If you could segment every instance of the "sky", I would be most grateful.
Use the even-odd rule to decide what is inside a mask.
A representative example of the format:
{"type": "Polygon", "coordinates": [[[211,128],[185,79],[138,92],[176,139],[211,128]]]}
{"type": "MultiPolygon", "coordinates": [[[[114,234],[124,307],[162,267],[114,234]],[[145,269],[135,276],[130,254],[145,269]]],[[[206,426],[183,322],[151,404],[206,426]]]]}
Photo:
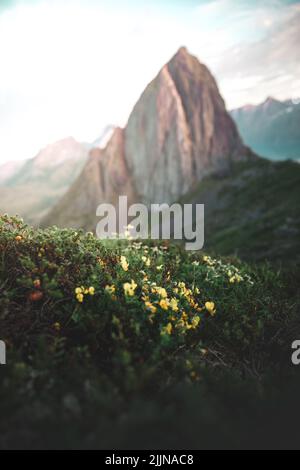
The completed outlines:
{"type": "Polygon", "coordinates": [[[256,104],[271,96],[279,99],[300,98],[300,1],[278,0],[114,0],[0,0],[0,162],[30,158],[49,143],[71,136],[82,142],[91,142],[101,135],[103,128],[110,124],[124,126],[134,105],[146,86],[180,47],[184,46],[210,68],[217,80],[228,109],[251,103],[256,104]]]}

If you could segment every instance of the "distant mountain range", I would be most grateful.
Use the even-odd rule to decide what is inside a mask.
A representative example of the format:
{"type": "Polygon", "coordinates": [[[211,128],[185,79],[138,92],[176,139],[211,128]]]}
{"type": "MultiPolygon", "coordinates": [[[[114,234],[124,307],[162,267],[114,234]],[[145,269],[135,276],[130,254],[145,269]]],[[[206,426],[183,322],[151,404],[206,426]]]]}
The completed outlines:
{"type": "Polygon", "coordinates": [[[206,176],[213,173],[224,174],[228,173],[234,161],[244,160],[255,155],[242,142],[234,122],[226,110],[215,80],[205,65],[201,64],[196,57],[190,55],[186,48],[181,48],[171,60],[160,71],[157,76],[147,87],[134,107],[125,129],[116,128],[105,149],[93,149],[81,174],[64,196],[43,220],[43,225],[71,226],[94,230],[96,225],[96,209],[100,202],[116,203],[119,195],[127,195],[130,202],[158,203],[175,201],[191,190],[206,176]]]}
{"type": "Polygon", "coordinates": [[[11,180],[16,173],[23,167],[24,163],[24,161],[19,160],[21,161],[13,161],[7,162],[5,163],[0,166],[0,186],[4,185],[11,180]]]}
{"type": "Polygon", "coordinates": [[[3,213],[18,214],[25,218],[27,222],[34,224],[38,223],[46,214],[49,210],[63,195],[80,173],[86,162],[88,155],[88,150],[84,145],[77,142],[71,137],[57,142],[48,146],[40,151],[36,157],[28,160],[4,164],[0,168],[0,211],[3,213]]]}
{"type": "Polygon", "coordinates": [[[293,100],[279,101],[273,98],[269,98],[261,104],[256,106],[252,105],[245,106],[231,111],[230,113],[237,125],[240,133],[245,143],[251,147],[258,154],[274,160],[295,159],[300,159],[300,100],[293,100]]]}
{"type": "Polygon", "coordinates": [[[49,145],[40,151],[34,158],[26,160],[7,162],[0,166],[0,212],[18,214],[25,218],[27,222],[34,224],[38,224],[41,220],[66,192],[81,172],[87,160],[91,149],[98,148],[100,149],[105,147],[115,128],[114,126],[110,125],[105,127],[99,137],[93,143],[79,143],[73,137],[66,138],[49,145]]]}

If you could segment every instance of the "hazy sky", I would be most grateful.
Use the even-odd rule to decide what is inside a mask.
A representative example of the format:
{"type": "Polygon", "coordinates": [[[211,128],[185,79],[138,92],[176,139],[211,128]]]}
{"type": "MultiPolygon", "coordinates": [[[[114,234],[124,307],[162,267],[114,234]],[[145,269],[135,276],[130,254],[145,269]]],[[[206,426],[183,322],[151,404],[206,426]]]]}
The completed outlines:
{"type": "Polygon", "coordinates": [[[248,103],[258,103],[270,95],[282,99],[300,96],[300,1],[276,0],[257,1],[253,0],[130,0],[0,0],[0,162],[33,157],[40,148],[56,140],[71,135],[81,141],[93,141],[107,124],[124,125],[133,106],[147,84],[180,46],[184,45],[212,70],[229,109],[248,103]]]}

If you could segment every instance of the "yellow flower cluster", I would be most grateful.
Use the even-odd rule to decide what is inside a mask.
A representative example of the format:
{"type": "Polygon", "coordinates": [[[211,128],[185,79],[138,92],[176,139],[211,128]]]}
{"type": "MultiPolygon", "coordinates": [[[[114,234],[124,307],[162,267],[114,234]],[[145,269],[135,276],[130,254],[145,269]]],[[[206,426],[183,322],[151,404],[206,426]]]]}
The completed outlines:
{"type": "Polygon", "coordinates": [[[93,287],[86,288],[82,286],[76,288],[75,291],[76,298],[79,303],[82,303],[84,299],[84,295],[89,295],[93,296],[95,293],[95,288],[93,287]]]}
{"type": "Polygon", "coordinates": [[[248,274],[243,274],[243,277],[239,272],[238,268],[230,264],[224,264],[221,260],[217,260],[212,258],[208,256],[204,256],[203,261],[207,266],[209,270],[209,276],[213,278],[223,276],[227,276],[229,283],[233,284],[235,283],[246,282],[251,285],[253,285],[253,282],[251,278],[248,274]]]}
{"type": "Polygon", "coordinates": [[[167,298],[168,296],[166,289],[162,287],[156,285],[156,283],[152,283],[151,286],[151,291],[153,294],[157,294],[160,298],[167,298]]]}
{"type": "Polygon", "coordinates": [[[204,263],[208,265],[209,266],[213,266],[215,263],[215,259],[214,261],[211,257],[207,256],[203,256],[203,259],[204,263]]]}
{"type": "Polygon", "coordinates": [[[198,315],[192,317],[190,324],[188,320],[188,314],[187,316],[186,312],[182,312],[181,318],[179,320],[176,325],[176,327],[185,330],[196,329],[200,323],[201,319],[198,315]]]}
{"type": "Polygon", "coordinates": [[[179,282],[173,290],[173,292],[181,297],[184,297],[188,302],[190,306],[190,307],[199,312],[202,310],[198,303],[197,303],[195,299],[194,294],[199,294],[200,292],[199,288],[195,287],[193,291],[191,289],[187,288],[184,282],[179,282]]]}
{"type": "MultiPolygon", "coordinates": [[[[216,307],[214,302],[210,300],[204,302],[199,300],[200,289],[195,285],[196,281],[196,271],[201,263],[201,261],[193,261],[191,264],[194,270],[194,281],[191,287],[182,281],[173,283],[170,281],[171,275],[170,271],[165,273],[164,280],[167,284],[167,288],[152,281],[150,271],[146,270],[139,270],[138,272],[141,276],[141,293],[137,292],[138,284],[133,279],[129,282],[123,283],[123,290],[125,297],[130,298],[136,296],[136,299],[142,301],[144,305],[144,310],[148,313],[147,317],[150,322],[158,321],[160,325],[161,334],[170,336],[176,332],[183,334],[190,330],[196,330],[202,321],[199,312],[206,312],[213,317],[216,313],[216,307]]],[[[207,266],[208,270],[214,278],[221,270],[228,277],[230,282],[239,282],[243,279],[236,268],[229,265],[224,265],[220,262],[207,256],[203,256],[203,261],[207,266]]],[[[160,253],[159,249],[145,248],[139,243],[134,243],[134,249],[139,250],[143,249],[141,259],[145,267],[153,266],[153,271],[158,272],[163,270],[163,265],[157,265],[150,256],[149,251],[160,253]]],[[[79,303],[83,303],[85,295],[94,295],[95,291],[94,287],[86,288],[82,286],[75,289],[76,298],[79,303]]],[[[103,288],[113,301],[117,299],[117,284],[108,284],[103,288]]],[[[129,271],[129,262],[124,254],[119,259],[119,263],[124,272],[129,271]]],[[[104,262],[98,257],[98,261],[101,266],[105,266],[104,262]]],[[[127,248],[125,252],[130,251],[127,248]]],[[[158,278],[161,274],[157,274],[158,278]]]]}
{"type": "Polygon", "coordinates": [[[231,273],[233,272],[229,270],[227,274],[229,278],[229,282],[232,283],[238,283],[242,281],[243,281],[243,277],[237,273],[231,273]]]}
{"type": "Polygon", "coordinates": [[[194,312],[203,310],[196,301],[195,294],[199,294],[200,292],[199,288],[189,289],[184,282],[175,283],[175,287],[173,289],[173,297],[169,298],[166,288],[159,286],[154,282],[152,283],[148,282],[142,286],[143,295],[142,299],[145,305],[145,309],[150,312],[149,319],[152,323],[154,314],[156,314],[158,307],[165,312],[169,312],[167,325],[163,326],[161,329],[161,335],[170,335],[177,329],[183,332],[191,329],[195,329],[199,326],[201,319],[198,314],[191,315],[181,310],[183,306],[179,304],[182,303],[187,302],[194,312]],[[150,295],[155,295],[156,299],[150,300],[150,295]]]}
{"type": "Polygon", "coordinates": [[[130,297],[134,296],[137,285],[134,280],[131,280],[131,283],[124,283],[123,286],[124,292],[126,296],[130,296],[130,297]]]}

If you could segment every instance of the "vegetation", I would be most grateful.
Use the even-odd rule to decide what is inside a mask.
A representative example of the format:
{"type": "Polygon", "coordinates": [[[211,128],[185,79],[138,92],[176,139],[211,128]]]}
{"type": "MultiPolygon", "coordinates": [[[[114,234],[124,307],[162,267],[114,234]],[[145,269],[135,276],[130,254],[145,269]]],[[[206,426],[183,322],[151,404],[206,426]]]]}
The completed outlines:
{"type": "Polygon", "coordinates": [[[7,345],[7,366],[1,366],[0,401],[0,448],[7,448],[90,448],[233,448],[257,446],[294,447],[298,439],[297,420],[297,393],[300,389],[295,367],[291,366],[291,344],[299,332],[299,267],[289,271],[272,270],[269,265],[251,266],[232,258],[216,259],[202,253],[191,254],[174,245],[120,241],[101,242],[91,234],[54,228],[39,230],[28,227],[19,219],[2,216],[0,220],[0,335],[7,345]]]}
{"type": "Polygon", "coordinates": [[[263,261],[267,260],[286,265],[300,261],[300,164],[291,161],[279,162],[271,162],[260,158],[255,161],[234,164],[231,173],[226,177],[211,176],[201,183],[197,189],[186,197],[183,202],[205,203],[205,247],[219,254],[228,255],[234,253],[238,256],[248,261],[263,261]]]}

